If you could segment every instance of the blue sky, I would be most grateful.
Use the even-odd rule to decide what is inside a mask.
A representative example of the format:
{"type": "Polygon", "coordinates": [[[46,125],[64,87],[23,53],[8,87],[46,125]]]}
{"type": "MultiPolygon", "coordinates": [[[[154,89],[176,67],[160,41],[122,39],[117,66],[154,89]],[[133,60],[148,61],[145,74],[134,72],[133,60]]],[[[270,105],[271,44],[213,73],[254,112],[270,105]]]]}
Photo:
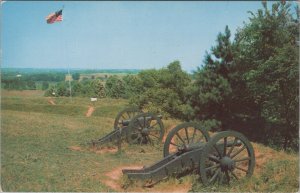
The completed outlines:
{"type": "Polygon", "coordinates": [[[210,47],[214,45],[218,33],[224,31],[227,24],[233,35],[237,28],[243,26],[243,21],[248,22],[249,15],[246,11],[255,11],[262,7],[260,1],[249,2],[221,1],[206,2],[196,1],[185,2],[181,1],[169,2],[151,2],[147,1],[137,2],[133,1],[125,2],[108,1],[104,2],[98,1],[71,1],[65,2],[59,1],[47,2],[37,1],[29,2],[16,1],[3,3],[1,12],[2,24],[1,31],[2,67],[47,68],[77,68],[100,69],[144,69],[165,67],[174,60],[180,60],[183,70],[190,71],[196,70],[203,62],[205,51],[209,51],[210,47]],[[51,24],[47,24],[45,20],[47,15],[60,9],[64,4],[63,22],[51,24]]]}

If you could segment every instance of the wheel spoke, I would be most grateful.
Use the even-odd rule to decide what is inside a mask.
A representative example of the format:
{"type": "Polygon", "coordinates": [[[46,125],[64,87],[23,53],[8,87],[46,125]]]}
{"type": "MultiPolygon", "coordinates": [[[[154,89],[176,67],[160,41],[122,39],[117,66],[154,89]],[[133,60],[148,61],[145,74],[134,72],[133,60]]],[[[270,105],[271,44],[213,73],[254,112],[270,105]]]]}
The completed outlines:
{"type": "Polygon", "coordinates": [[[141,138],[140,143],[141,146],[144,138],[142,137],[141,137],[140,140],[141,138]]]}
{"type": "Polygon", "coordinates": [[[227,137],[225,137],[224,140],[224,149],[223,154],[225,157],[226,153],[227,141],[227,137]]]}
{"type": "Polygon", "coordinates": [[[146,136],[146,137],[151,145],[153,145],[154,144],[150,137],[148,136],[146,136]]]}
{"type": "Polygon", "coordinates": [[[136,132],[131,133],[132,135],[136,134],[140,134],[140,133],[136,131],[136,132]]]}
{"type": "Polygon", "coordinates": [[[183,139],[182,139],[178,133],[176,133],[177,136],[183,143],[185,146],[185,143],[183,139]]]}
{"type": "Polygon", "coordinates": [[[221,176],[219,180],[219,184],[222,184],[224,176],[224,173],[222,171],[220,174],[221,176]]]}
{"type": "Polygon", "coordinates": [[[146,126],[146,116],[143,117],[144,123],[143,127],[144,126],[143,128],[147,127],[146,126]]]}
{"type": "Polygon", "coordinates": [[[219,163],[221,161],[215,156],[211,155],[208,157],[210,161],[215,161],[213,162],[219,163]]]}
{"type": "Polygon", "coordinates": [[[174,146],[181,147],[179,145],[175,144],[172,142],[169,143],[174,146]]]}
{"type": "Polygon", "coordinates": [[[245,172],[247,173],[248,171],[246,169],[236,166],[235,167],[235,168],[245,172]]]}
{"type": "Polygon", "coordinates": [[[228,170],[226,170],[225,173],[227,181],[228,185],[230,181],[230,177],[228,171],[228,170]]]}
{"type": "Polygon", "coordinates": [[[222,158],[221,154],[219,150],[216,146],[217,145],[213,145],[213,146],[217,152],[219,157],[222,158]]]}
{"type": "Polygon", "coordinates": [[[213,182],[213,180],[214,182],[219,173],[220,169],[217,169],[214,174],[213,177],[209,180],[209,184],[213,182]]]}
{"type": "Polygon", "coordinates": [[[143,126],[137,118],[136,122],[137,121],[139,126],[142,128],[143,128],[143,126]]]}
{"type": "Polygon", "coordinates": [[[125,119],[127,118],[123,116],[125,115],[123,114],[122,113],[121,118],[123,118],[124,121],[125,119]]]}
{"type": "Polygon", "coordinates": [[[150,133],[148,134],[159,139],[160,137],[154,135],[150,133]]]}
{"type": "Polygon", "coordinates": [[[131,142],[134,143],[138,141],[139,138],[140,140],[140,136],[138,136],[131,142]]]}
{"type": "Polygon", "coordinates": [[[158,125],[158,122],[155,123],[155,124],[149,127],[149,129],[154,128],[154,126],[158,125]]]}
{"type": "Polygon", "coordinates": [[[189,143],[189,138],[187,128],[183,128],[185,129],[185,133],[187,138],[188,145],[189,143]]]}
{"type": "Polygon", "coordinates": [[[227,156],[231,157],[230,156],[230,155],[232,152],[237,142],[237,138],[235,138],[233,143],[228,153],[227,152],[227,156]]]}
{"type": "Polygon", "coordinates": [[[236,152],[231,156],[232,159],[237,155],[243,151],[246,147],[245,144],[243,147],[236,152]]]}
{"type": "Polygon", "coordinates": [[[214,165],[209,167],[205,169],[206,171],[209,170],[216,168],[220,166],[220,164],[216,164],[214,165]]]}
{"type": "Polygon", "coordinates": [[[151,130],[150,131],[150,132],[161,131],[161,128],[156,128],[151,130]]]}
{"type": "Polygon", "coordinates": [[[235,180],[239,180],[239,179],[233,171],[230,171],[230,173],[237,179],[235,180]]]}
{"type": "Polygon", "coordinates": [[[251,159],[250,157],[243,157],[245,158],[241,158],[237,160],[233,160],[236,162],[239,162],[248,160],[252,160],[251,159]]]}
{"type": "Polygon", "coordinates": [[[191,143],[195,142],[194,141],[194,139],[196,132],[196,128],[194,128],[194,131],[192,136],[191,143]]]}

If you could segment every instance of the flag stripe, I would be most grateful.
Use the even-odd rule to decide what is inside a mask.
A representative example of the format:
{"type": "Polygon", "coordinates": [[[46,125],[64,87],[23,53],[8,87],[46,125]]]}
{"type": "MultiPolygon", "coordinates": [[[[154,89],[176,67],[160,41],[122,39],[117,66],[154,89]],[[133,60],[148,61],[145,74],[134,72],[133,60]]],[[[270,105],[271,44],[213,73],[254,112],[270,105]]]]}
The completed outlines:
{"type": "Polygon", "coordinates": [[[62,10],[60,10],[54,13],[49,14],[46,18],[47,23],[50,24],[57,22],[59,22],[63,20],[62,14],[62,10]]]}

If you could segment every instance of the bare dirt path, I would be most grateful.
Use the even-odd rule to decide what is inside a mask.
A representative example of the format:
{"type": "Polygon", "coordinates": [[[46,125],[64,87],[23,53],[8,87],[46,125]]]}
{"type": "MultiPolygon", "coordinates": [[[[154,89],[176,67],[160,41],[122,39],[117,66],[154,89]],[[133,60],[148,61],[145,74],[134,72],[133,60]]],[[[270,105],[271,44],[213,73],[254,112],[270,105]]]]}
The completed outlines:
{"type": "Polygon", "coordinates": [[[92,147],[88,149],[85,149],[79,146],[70,146],[67,148],[73,151],[88,151],[93,152],[97,154],[112,153],[117,153],[118,151],[118,149],[114,147],[101,147],[103,148],[92,147]]]}
{"type": "Polygon", "coordinates": [[[116,168],[115,169],[111,171],[106,173],[105,176],[108,178],[102,181],[104,184],[116,191],[123,191],[125,190],[121,187],[120,180],[123,174],[122,173],[122,169],[140,169],[143,167],[141,166],[124,166],[116,168]]]}
{"type": "Polygon", "coordinates": [[[90,117],[94,111],[96,109],[92,106],[89,106],[88,110],[86,114],[86,117],[90,117]]]}
{"type": "Polygon", "coordinates": [[[53,99],[48,99],[48,103],[52,105],[56,105],[56,104],[53,99]]]}
{"type": "Polygon", "coordinates": [[[105,174],[106,179],[100,181],[112,189],[117,192],[122,192],[126,191],[131,192],[167,192],[180,192],[184,193],[188,192],[191,187],[192,184],[188,182],[187,183],[177,184],[172,184],[154,185],[154,186],[150,188],[136,187],[129,187],[128,189],[124,189],[120,181],[123,175],[122,173],[122,169],[140,169],[144,166],[136,166],[138,165],[132,166],[122,166],[118,167],[111,171],[106,173],[105,174]]]}

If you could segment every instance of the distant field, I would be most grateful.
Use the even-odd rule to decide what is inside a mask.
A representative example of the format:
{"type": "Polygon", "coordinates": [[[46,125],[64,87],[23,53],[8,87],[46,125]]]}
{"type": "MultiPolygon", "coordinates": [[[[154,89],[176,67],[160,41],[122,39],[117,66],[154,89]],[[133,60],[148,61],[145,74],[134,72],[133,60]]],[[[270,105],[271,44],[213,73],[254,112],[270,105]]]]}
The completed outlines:
{"type": "MultiPolygon", "coordinates": [[[[120,170],[124,167],[149,165],[162,158],[162,146],[157,149],[145,146],[134,146],[122,145],[122,153],[115,152],[113,148],[101,150],[92,148],[81,143],[104,136],[112,130],[115,116],[123,108],[128,105],[128,101],[119,99],[100,99],[93,105],[88,98],[57,98],[43,97],[43,91],[9,91],[1,90],[1,187],[3,191],[40,192],[109,192],[121,191],[150,192],[158,191],[163,192],[177,191],[210,192],[270,192],[274,191],[287,192],[297,192],[299,187],[299,155],[294,153],[288,154],[282,151],[277,151],[259,144],[254,144],[257,165],[253,177],[248,180],[238,182],[229,186],[215,186],[203,187],[197,175],[186,176],[180,179],[171,178],[157,184],[151,188],[143,188],[136,185],[131,185],[125,189],[121,187],[127,183],[125,177],[113,178],[120,176],[120,170]],[[87,118],[86,113],[91,105],[95,109],[91,116],[87,118]]],[[[181,122],[176,119],[163,120],[167,132],[177,124],[181,122]]]]}
{"type": "Polygon", "coordinates": [[[98,79],[96,78],[106,79],[114,75],[119,76],[117,77],[122,77],[128,75],[128,73],[91,73],[87,74],[80,74],[80,79],[79,79],[80,81],[86,78],[91,79],[98,79]]]}

